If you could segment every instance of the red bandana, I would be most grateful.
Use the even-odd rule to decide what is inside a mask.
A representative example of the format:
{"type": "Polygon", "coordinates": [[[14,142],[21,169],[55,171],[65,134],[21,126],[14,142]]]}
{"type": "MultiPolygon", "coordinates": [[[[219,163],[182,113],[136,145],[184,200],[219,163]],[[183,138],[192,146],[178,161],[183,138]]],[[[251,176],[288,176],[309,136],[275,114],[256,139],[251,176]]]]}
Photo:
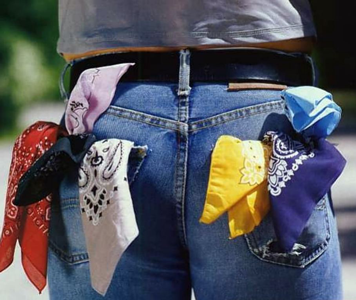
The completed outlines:
{"type": "Polygon", "coordinates": [[[15,198],[19,181],[22,176],[32,165],[37,159],[41,156],[56,142],[58,137],[67,134],[59,125],[48,122],[37,122],[25,130],[17,139],[14,144],[8,182],[3,230],[1,235],[0,246],[0,272],[4,270],[12,263],[13,259],[16,242],[18,239],[22,252],[22,263],[25,271],[29,279],[36,287],[41,292],[46,285],[48,233],[49,228],[51,195],[34,204],[23,207],[17,207],[12,203],[15,198]]]}

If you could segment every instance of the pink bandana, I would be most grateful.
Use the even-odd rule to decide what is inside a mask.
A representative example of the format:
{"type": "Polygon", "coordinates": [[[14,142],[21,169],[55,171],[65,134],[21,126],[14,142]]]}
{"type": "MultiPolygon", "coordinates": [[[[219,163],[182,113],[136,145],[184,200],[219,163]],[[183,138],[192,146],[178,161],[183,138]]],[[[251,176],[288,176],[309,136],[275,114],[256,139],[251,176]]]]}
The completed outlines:
{"type": "Polygon", "coordinates": [[[77,83],[72,91],[66,108],[65,121],[67,130],[69,134],[78,134],[92,131],[94,123],[103,112],[107,109],[110,104],[115,92],[117,84],[122,76],[124,75],[130,66],[134,65],[134,63],[123,63],[119,64],[97,68],[88,69],[81,73],[77,83]]]}

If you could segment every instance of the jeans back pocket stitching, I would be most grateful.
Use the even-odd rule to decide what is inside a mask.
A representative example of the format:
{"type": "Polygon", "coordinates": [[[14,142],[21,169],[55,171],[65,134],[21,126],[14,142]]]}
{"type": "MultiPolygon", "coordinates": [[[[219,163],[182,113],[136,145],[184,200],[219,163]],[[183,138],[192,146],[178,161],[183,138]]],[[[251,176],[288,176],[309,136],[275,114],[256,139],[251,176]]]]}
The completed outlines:
{"type": "Polygon", "coordinates": [[[196,121],[190,124],[189,123],[189,128],[188,132],[200,131],[200,130],[216,126],[222,125],[228,122],[232,122],[236,120],[246,119],[252,117],[277,111],[283,111],[283,105],[282,101],[273,101],[275,102],[270,102],[263,104],[258,104],[259,107],[255,108],[255,106],[251,106],[243,108],[236,109],[217,115],[207,118],[203,120],[196,121]],[[225,118],[224,121],[220,119],[225,118]]]}
{"type": "Polygon", "coordinates": [[[56,253],[59,258],[63,261],[71,265],[76,264],[83,263],[89,261],[89,257],[87,252],[73,253],[69,254],[64,251],[59,247],[51,240],[50,240],[48,244],[48,245],[54,253],[56,253]]]}
{"type": "MultiPolygon", "coordinates": [[[[138,162],[135,166],[133,174],[131,175],[131,179],[128,178],[129,182],[128,180],[130,186],[135,182],[140,171],[143,163],[144,162],[148,152],[148,146],[146,145],[144,146],[134,146],[130,154],[129,158],[138,162]]],[[[126,176],[129,176],[129,165],[128,168],[128,172],[127,170],[128,175],[126,176]]]]}
{"type": "MultiPolygon", "coordinates": [[[[277,109],[279,110],[284,108],[284,101],[279,99],[273,99],[267,102],[234,109],[190,123],[188,131],[191,132],[223,124],[232,121],[266,113],[277,109]]],[[[120,107],[110,106],[108,110],[104,114],[119,118],[125,118],[136,122],[140,122],[149,125],[172,130],[179,131],[180,122],[155,116],[141,112],[120,107]]]]}
{"type": "MultiPolygon", "coordinates": [[[[63,247],[58,246],[49,236],[48,247],[63,261],[71,265],[83,263],[88,261],[89,259],[87,251],[82,251],[69,253],[63,250],[63,247]]],[[[127,179],[130,187],[136,180],[142,165],[145,160],[148,150],[147,144],[143,146],[139,145],[133,147],[133,150],[129,157],[140,162],[134,166],[135,168],[131,179],[127,179]]],[[[59,213],[69,209],[78,209],[78,212],[80,212],[79,206],[79,198],[75,197],[68,197],[60,200],[61,204],[57,206],[51,211],[59,213]]]]}
{"type": "MultiPolygon", "coordinates": [[[[301,259],[297,260],[291,257],[288,257],[289,263],[277,261],[272,259],[267,259],[263,257],[264,253],[261,253],[263,247],[273,241],[273,239],[267,241],[265,245],[257,247],[256,233],[252,232],[248,234],[244,234],[244,237],[247,244],[250,252],[260,260],[270,263],[289,267],[300,268],[304,268],[308,265],[314,261],[324,253],[328,247],[331,238],[330,225],[327,207],[325,203],[325,196],[323,198],[324,203],[319,206],[323,209],[324,213],[323,219],[325,224],[326,237],[324,241],[315,246],[310,254],[305,256],[301,259]],[[255,247],[252,247],[254,243],[255,247]]],[[[286,257],[290,254],[284,253],[273,253],[269,255],[276,259],[279,255],[280,257],[284,256],[286,257]]]]}

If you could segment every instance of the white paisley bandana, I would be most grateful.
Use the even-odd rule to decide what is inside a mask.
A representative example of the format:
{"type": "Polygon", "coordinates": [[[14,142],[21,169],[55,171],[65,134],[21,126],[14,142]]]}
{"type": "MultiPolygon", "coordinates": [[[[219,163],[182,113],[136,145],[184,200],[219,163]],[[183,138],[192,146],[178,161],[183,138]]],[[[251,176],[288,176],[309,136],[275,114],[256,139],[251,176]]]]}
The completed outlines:
{"type": "Polygon", "coordinates": [[[127,167],[129,154],[134,143],[128,140],[114,139],[109,139],[95,142],[91,147],[84,158],[79,171],[79,192],[83,226],[89,258],[91,281],[92,286],[100,295],[105,295],[109,286],[117,264],[123,253],[133,240],[137,237],[139,233],[134,212],[127,176],[127,167]]]}

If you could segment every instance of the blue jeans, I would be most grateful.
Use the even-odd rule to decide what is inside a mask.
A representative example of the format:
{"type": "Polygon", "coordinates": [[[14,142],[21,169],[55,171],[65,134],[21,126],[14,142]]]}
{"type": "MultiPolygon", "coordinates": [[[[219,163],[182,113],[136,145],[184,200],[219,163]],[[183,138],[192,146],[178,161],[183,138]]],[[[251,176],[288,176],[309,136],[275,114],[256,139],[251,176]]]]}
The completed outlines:
{"type": "MultiPolygon", "coordinates": [[[[178,83],[160,82],[119,82],[116,92],[110,107],[96,122],[93,133],[100,139],[117,138],[134,141],[136,145],[148,145],[147,156],[131,156],[129,160],[129,182],[139,231],[139,235],[124,253],[120,260],[105,299],[136,300],[190,300],[192,288],[197,300],[211,300],[282,299],[335,300],[342,299],[340,251],[335,218],[330,196],[326,195],[319,201],[298,242],[307,248],[302,254],[278,252],[273,246],[275,236],[270,213],[252,233],[229,240],[228,220],[226,214],[210,225],[199,223],[204,204],[212,150],[218,137],[224,134],[236,136],[241,139],[260,139],[267,130],[277,130],[292,134],[292,128],[284,113],[284,104],[280,97],[280,91],[263,89],[227,91],[227,82],[194,82],[189,87],[185,67],[181,65],[181,75],[178,83]]],[[[91,288],[88,259],[82,227],[78,196],[77,173],[68,175],[61,184],[59,201],[53,203],[51,220],[48,271],[49,290],[51,299],[104,299],[91,288]]]]}

